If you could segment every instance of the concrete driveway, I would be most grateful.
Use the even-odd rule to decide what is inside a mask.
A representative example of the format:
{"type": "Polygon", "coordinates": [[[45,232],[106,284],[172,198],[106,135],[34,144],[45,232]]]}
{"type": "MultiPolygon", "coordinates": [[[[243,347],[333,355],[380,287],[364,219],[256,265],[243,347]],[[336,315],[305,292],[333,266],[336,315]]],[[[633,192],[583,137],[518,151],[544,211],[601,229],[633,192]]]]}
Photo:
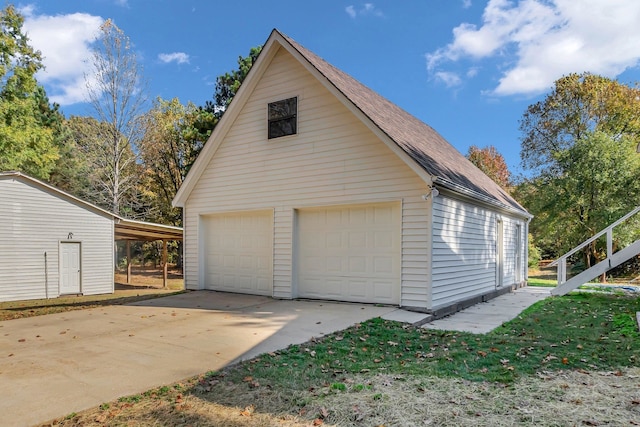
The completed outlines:
{"type": "Polygon", "coordinates": [[[141,302],[134,305],[106,307],[0,322],[0,411],[3,426],[18,426],[33,425],[99,405],[125,395],[135,394],[211,370],[216,370],[236,361],[253,357],[264,352],[276,350],[339,330],[370,318],[387,315],[398,308],[318,301],[284,301],[255,296],[199,291],[141,302]]]}

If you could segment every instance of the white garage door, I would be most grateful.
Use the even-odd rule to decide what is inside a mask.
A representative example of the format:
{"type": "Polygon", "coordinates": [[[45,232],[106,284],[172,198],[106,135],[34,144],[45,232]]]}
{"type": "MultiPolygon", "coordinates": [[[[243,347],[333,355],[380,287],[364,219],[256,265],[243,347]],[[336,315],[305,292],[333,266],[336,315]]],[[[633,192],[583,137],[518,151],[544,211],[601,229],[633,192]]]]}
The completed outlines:
{"type": "Polygon", "coordinates": [[[315,298],[359,302],[398,304],[400,295],[401,254],[401,229],[400,206],[396,203],[323,208],[298,211],[297,248],[298,272],[298,296],[308,298],[315,298]]]}
{"type": "Polygon", "coordinates": [[[204,217],[205,249],[204,257],[205,271],[205,289],[264,295],[271,296],[273,279],[272,269],[273,261],[273,219],[271,210],[262,212],[218,214],[204,217]]]}

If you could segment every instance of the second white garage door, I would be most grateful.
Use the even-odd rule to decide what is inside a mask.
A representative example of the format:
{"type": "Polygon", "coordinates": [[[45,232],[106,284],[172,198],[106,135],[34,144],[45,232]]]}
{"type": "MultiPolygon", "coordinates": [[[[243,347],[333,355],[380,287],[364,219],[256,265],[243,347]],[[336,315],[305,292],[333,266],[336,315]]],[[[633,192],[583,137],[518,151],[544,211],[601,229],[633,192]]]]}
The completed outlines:
{"type": "Polygon", "coordinates": [[[204,244],[205,284],[206,289],[272,296],[273,270],[273,215],[271,211],[260,212],[218,214],[203,217],[203,221],[205,240],[204,244]]]}
{"type": "Polygon", "coordinates": [[[401,255],[401,226],[400,207],[398,203],[387,203],[383,204],[359,205],[345,207],[330,207],[298,210],[297,223],[298,297],[339,300],[343,301],[398,304],[400,295],[401,255]]]}

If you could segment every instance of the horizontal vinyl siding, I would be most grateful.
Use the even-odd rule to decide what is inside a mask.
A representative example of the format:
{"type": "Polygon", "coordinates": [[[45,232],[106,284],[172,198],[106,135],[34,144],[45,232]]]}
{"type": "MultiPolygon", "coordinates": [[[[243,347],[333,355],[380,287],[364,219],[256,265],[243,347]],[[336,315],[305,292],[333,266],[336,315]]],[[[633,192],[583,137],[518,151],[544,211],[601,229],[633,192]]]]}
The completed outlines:
{"type": "Polygon", "coordinates": [[[81,290],[85,294],[113,293],[113,221],[66,200],[16,179],[1,179],[0,184],[0,248],[0,301],[42,298],[47,297],[46,286],[50,297],[56,297],[59,293],[59,242],[68,240],[69,233],[73,233],[73,241],[81,243],[81,290]]]}
{"type": "Polygon", "coordinates": [[[200,215],[217,212],[250,210],[274,208],[274,297],[296,297],[293,285],[294,251],[293,247],[294,209],[301,208],[397,201],[402,202],[402,305],[426,307],[428,229],[429,225],[428,203],[420,198],[426,191],[426,184],[325,88],[285,51],[281,50],[274,58],[239,114],[186,202],[185,225],[186,239],[185,244],[186,280],[189,287],[197,287],[193,280],[199,276],[197,227],[200,215]],[[267,140],[266,107],[267,103],[298,95],[298,134],[267,140]]]}
{"type": "Polygon", "coordinates": [[[495,289],[496,279],[496,214],[486,209],[461,201],[442,196],[435,198],[433,205],[432,278],[433,299],[431,308],[436,309],[495,289]]]}
{"type": "Polygon", "coordinates": [[[273,261],[274,265],[273,270],[273,296],[279,298],[291,298],[291,290],[292,276],[293,243],[294,213],[293,209],[283,208],[277,208],[274,213],[274,257],[273,261]]]}

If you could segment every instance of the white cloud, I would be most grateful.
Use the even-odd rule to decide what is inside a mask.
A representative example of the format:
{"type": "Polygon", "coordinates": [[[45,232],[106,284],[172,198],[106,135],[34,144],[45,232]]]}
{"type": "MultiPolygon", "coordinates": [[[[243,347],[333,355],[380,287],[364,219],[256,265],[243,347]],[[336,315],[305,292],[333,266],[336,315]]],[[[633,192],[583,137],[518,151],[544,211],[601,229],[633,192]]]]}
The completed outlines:
{"type": "Polygon", "coordinates": [[[472,5],[472,0],[464,0],[462,1],[463,5],[462,5],[464,9],[467,9],[471,7],[472,5]]]}
{"type": "Polygon", "coordinates": [[[490,59],[497,60],[496,69],[503,72],[498,84],[490,93],[495,95],[538,94],[548,90],[558,78],[569,73],[587,71],[611,77],[615,77],[627,69],[638,65],[640,58],[640,2],[633,0],[522,0],[516,2],[506,0],[490,0],[485,9],[480,27],[465,22],[453,29],[453,42],[427,55],[427,68],[433,74],[443,72],[442,68],[464,60],[477,61],[490,59]]]}
{"type": "Polygon", "coordinates": [[[451,72],[439,71],[434,74],[435,78],[443,83],[448,87],[452,87],[459,86],[462,82],[462,81],[458,74],[451,72]]]}
{"type": "Polygon", "coordinates": [[[478,74],[479,70],[478,67],[473,67],[469,69],[468,69],[466,73],[466,76],[470,78],[474,77],[478,74]]]}
{"type": "Polygon", "coordinates": [[[158,55],[158,59],[164,63],[168,63],[175,62],[179,64],[189,63],[189,55],[183,52],[174,52],[172,53],[162,53],[158,55]]]}
{"type": "Polygon", "coordinates": [[[359,16],[371,15],[379,17],[383,17],[385,15],[378,9],[377,9],[373,3],[365,3],[359,8],[354,7],[356,6],[350,5],[345,8],[346,13],[352,18],[354,19],[359,16]]]}
{"type": "Polygon", "coordinates": [[[84,76],[90,69],[91,43],[95,41],[100,27],[104,21],[102,17],[81,13],[51,16],[45,15],[37,15],[35,10],[31,5],[19,10],[25,16],[24,29],[30,40],[30,44],[42,53],[45,70],[40,71],[37,76],[38,81],[45,86],[51,101],[64,105],[68,105],[85,101],[86,95],[86,86],[84,76]]]}

